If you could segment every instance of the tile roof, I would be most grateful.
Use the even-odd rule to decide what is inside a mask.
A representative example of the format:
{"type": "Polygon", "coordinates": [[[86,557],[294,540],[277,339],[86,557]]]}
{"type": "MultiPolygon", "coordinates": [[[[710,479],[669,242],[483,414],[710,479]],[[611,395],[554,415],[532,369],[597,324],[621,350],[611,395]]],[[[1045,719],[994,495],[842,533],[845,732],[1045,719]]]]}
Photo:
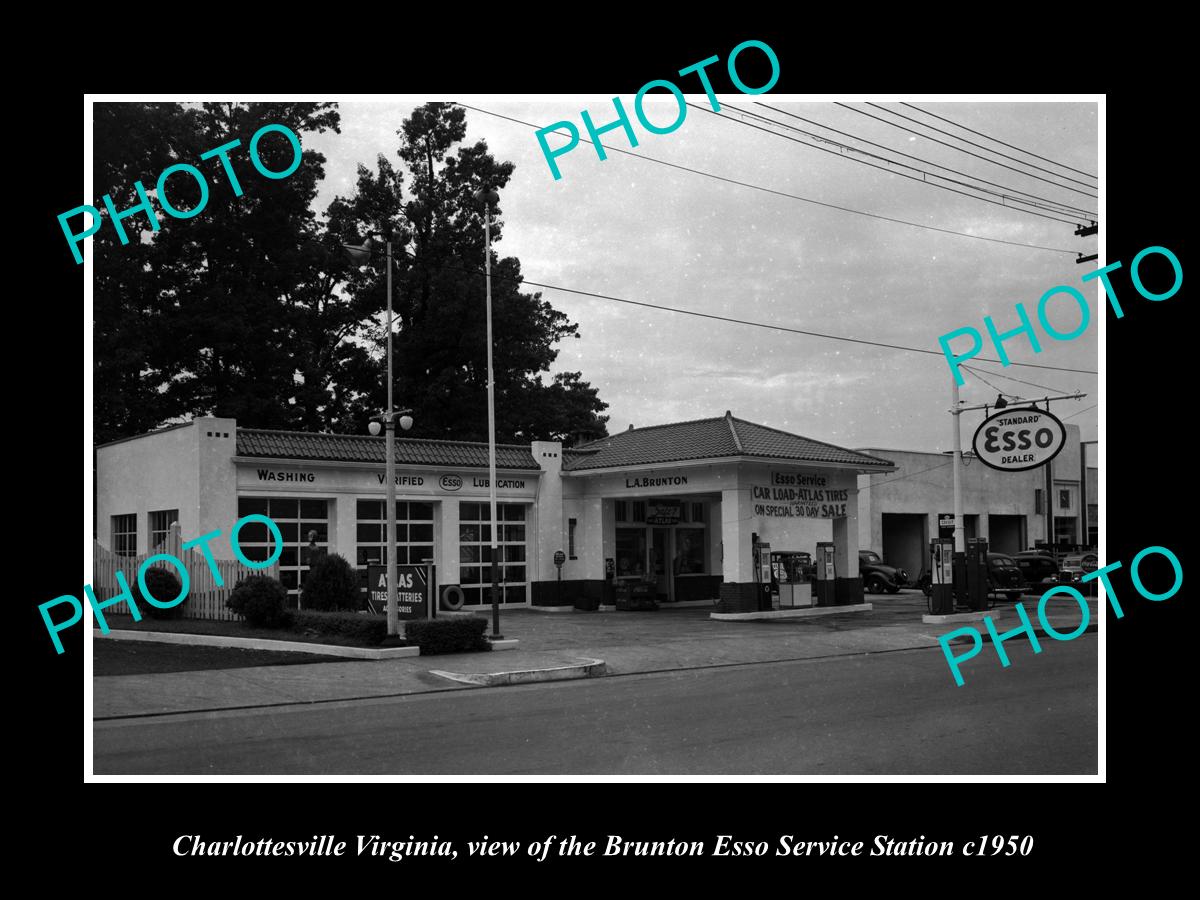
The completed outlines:
{"type": "Polygon", "coordinates": [[[564,469],[570,471],[633,466],[700,459],[741,456],[801,462],[818,462],[884,470],[893,467],[888,460],[778,430],[736,418],[727,412],[725,416],[628,430],[564,452],[564,469]]]}
{"type": "MultiPolygon", "coordinates": [[[[385,463],[385,437],[265,430],[237,427],[236,455],[250,457],[374,463],[385,463]]],[[[401,464],[488,468],[488,444],[482,443],[405,438],[397,436],[395,462],[401,464]]],[[[498,468],[540,470],[529,446],[496,444],[496,463],[498,468]]]]}

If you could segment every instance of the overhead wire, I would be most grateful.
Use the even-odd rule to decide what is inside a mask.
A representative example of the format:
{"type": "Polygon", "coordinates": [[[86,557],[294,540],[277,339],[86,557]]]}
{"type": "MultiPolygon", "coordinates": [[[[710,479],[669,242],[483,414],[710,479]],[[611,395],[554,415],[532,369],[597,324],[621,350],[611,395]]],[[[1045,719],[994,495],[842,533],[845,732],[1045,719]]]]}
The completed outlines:
{"type": "Polygon", "coordinates": [[[1093,404],[1093,405],[1082,410],[1080,410],[1067,416],[1062,417],[1064,420],[1078,416],[1097,408],[1098,404],[1093,404]]]}
{"type": "Polygon", "coordinates": [[[1007,394],[1001,389],[983,377],[981,370],[970,368],[963,366],[962,368],[966,369],[974,374],[978,378],[990,387],[997,391],[999,396],[1006,396],[1017,400],[1024,399],[1014,394],[1007,394]]]}
{"type": "MultiPolygon", "coordinates": [[[[606,151],[619,153],[675,169],[688,172],[723,182],[847,213],[922,229],[986,242],[1066,254],[1076,257],[1078,250],[1051,247],[978,235],[906,220],[826,202],[769,187],[739,180],[615,147],[600,144],[606,151]]],[[[538,125],[492,111],[461,103],[456,104],[464,108],[538,130],[538,125]]],[[[596,145],[590,140],[579,138],[581,142],[596,145]]]]}
{"type": "MultiPolygon", "coordinates": [[[[770,323],[766,323],[641,301],[535,281],[524,277],[507,277],[493,272],[492,277],[506,281],[593,298],[713,320],[845,342],[915,353],[944,357],[942,352],[915,347],[830,334],[770,323]]],[[[1027,363],[1010,362],[1009,365],[1096,375],[1095,371],[1027,363]]],[[[460,271],[470,274],[485,275],[484,270],[443,264],[433,264],[433,267],[460,271]]],[[[406,248],[401,248],[411,259],[419,258],[406,248]]],[[[978,361],[1003,364],[1001,360],[984,359],[978,361]]]]}
{"type": "MultiPolygon", "coordinates": [[[[918,156],[913,155],[850,133],[760,101],[755,101],[756,105],[868,145],[873,146],[894,154],[945,170],[999,189],[1004,192],[997,196],[1011,196],[1020,195],[1042,203],[1030,202],[1030,204],[1042,208],[1058,207],[1056,211],[1089,216],[1094,219],[1097,214],[1093,211],[1070,205],[1041,195],[1024,192],[918,156]]],[[[790,128],[819,140],[828,140],[821,137],[778,121],[779,126],[790,128]]],[[[963,184],[953,179],[944,179],[956,183],[963,184]]],[[[943,177],[930,172],[931,177],[943,177]]],[[[925,171],[913,166],[915,171],[925,171]]],[[[765,121],[776,121],[764,117],[765,121]]]]}
{"type": "MultiPolygon", "coordinates": [[[[919,132],[905,126],[837,101],[837,105],[889,125],[971,156],[978,158],[993,165],[998,166],[1075,193],[1097,199],[1097,195],[1064,185],[977,154],[965,149],[919,132]]],[[[949,133],[945,131],[879,105],[866,101],[867,105],[906,120],[962,141],[985,150],[989,149],[968,140],[949,133]]],[[[1090,188],[1096,187],[1071,178],[1050,172],[1065,180],[1090,188]]],[[[1028,163],[1031,168],[1038,168],[1042,171],[1048,171],[1028,163]]]]}
{"type": "MultiPolygon", "coordinates": [[[[1098,179],[1097,175],[1064,164],[1016,146],[982,132],[910,103],[901,101],[901,104],[924,114],[948,123],[960,128],[1017,151],[1093,179],[1098,179]]],[[[1023,162],[996,151],[990,151],[1004,156],[1018,162],[1023,162]]]]}
{"type": "Polygon", "coordinates": [[[891,477],[877,481],[871,482],[870,487],[873,488],[886,483],[909,478],[931,471],[945,467],[953,463],[953,457],[951,460],[923,469],[901,475],[891,477]]]}
{"type": "MultiPolygon", "coordinates": [[[[1027,385],[1056,392],[1061,394],[1065,394],[1070,392],[1060,388],[1025,381],[1003,373],[986,370],[986,374],[1027,385]]],[[[969,366],[965,364],[960,364],[960,367],[966,370],[979,372],[973,366],[969,366]]]]}
{"type": "Polygon", "coordinates": [[[768,133],[804,146],[827,153],[904,178],[1014,211],[1031,215],[1069,225],[1077,224],[1077,220],[1064,219],[1041,212],[1012,205],[973,194],[946,185],[933,183],[921,178],[861,159],[846,156],[834,150],[806,142],[745,120],[717,112],[708,107],[689,102],[688,106],[708,112],[718,118],[768,133]]]}

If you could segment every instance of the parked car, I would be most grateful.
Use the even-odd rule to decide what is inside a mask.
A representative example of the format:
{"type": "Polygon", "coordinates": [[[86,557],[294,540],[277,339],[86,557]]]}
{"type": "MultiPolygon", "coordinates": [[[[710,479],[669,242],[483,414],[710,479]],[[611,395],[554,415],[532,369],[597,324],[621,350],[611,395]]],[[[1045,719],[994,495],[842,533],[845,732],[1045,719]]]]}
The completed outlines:
{"type": "Polygon", "coordinates": [[[1020,569],[1026,583],[1034,587],[1048,581],[1055,581],[1059,570],[1059,566],[1053,555],[1049,551],[1039,550],[1026,550],[1011,555],[1020,569]]]}
{"type": "Polygon", "coordinates": [[[1086,592],[1095,590],[1095,581],[1080,584],[1082,577],[1098,568],[1098,553],[1084,553],[1064,557],[1056,576],[1053,580],[1060,584],[1077,585],[1086,592]]]}
{"type": "Polygon", "coordinates": [[[896,593],[909,584],[909,576],[903,569],[886,564],[877,553],[867,550],[859,550],[859,569],[866,593],[896,593]]]}
{"type": "Polygon", "coordinates": [[[990,593],[1002,593],[1012,602],[1018,601],[1026,590],[1027,584],[1020,567],[1015,558],[1006,554],[988,552],[987,556],[988,560],[988,580],[990,593]]]}
{"type": "MultiPolygon", "coordinates": [[[[1027,583],[1017,559],[1006,554],[988,553],[988,586],[989,594],[1003,594],[1011,601],[1016,602],[1028,588],[1027,583]]],[[[916,583],[927,597],[932,595],[931,575],[928,569],[923,568],[916,583]]]]}

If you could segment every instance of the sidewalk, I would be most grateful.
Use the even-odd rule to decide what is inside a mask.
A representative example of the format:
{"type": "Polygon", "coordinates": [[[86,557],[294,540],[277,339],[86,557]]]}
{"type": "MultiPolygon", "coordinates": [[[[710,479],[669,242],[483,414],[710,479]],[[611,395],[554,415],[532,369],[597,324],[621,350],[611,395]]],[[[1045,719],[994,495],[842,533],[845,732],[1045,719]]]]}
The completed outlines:
{"type": "MultiPolygon", "coordinates": [[[[432,670],[481,675],[582,664],[586,661],[603,660],[609,676],[886,652],[938,646],[938,637],[966,625],[985,631],[982,622],[925,625],[921,620],[927,604],[920,591],[905,591],[896,595],[872,596],[874,611],[814,618],[727,622],[711,620],[709,608],[664,609],[654,612],[568,613],[549,615],[521,610],[502,613],[501,629],[506,638],[519,638],[519,649],[501,652],[445,655],[378,661],[356,661],[94,678],[94,719],[394,696],[475,688],[432,674],[432,670]]],[[[1047,605],[1047,619],[1062,634],[1076,630],[1080,620],[1079,608],[1070,598],[1059,597],[1047,605]]],[[[1020,625],[1013,604],[1001,600],[988,614],[1000,633],[1020,625]]],[[[1036,612],[1038,597],[1031,595],[1021,600],[1045,652],[1056,642],[1040,632],[1036,612]]],[[[1097,628],[1097,599],[1089,598],[1091,632],[1097,628]]],[[[946,666],[939,652],[936,665],[946,666]]]]}

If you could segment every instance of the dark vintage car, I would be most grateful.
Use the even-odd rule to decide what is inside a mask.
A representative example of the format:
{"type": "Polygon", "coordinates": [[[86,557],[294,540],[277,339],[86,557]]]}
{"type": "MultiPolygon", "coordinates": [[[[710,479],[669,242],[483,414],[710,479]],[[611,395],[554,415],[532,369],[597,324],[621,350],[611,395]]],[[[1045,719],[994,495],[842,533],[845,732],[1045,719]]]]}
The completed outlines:
{"type": "MultiPolygon", "coordinates": [[[[1009,555],[997,553],[988,553],[988,572],[989,594],[1003,594],[1011,601],[1018,601],[1028,586],[1016,559],[1009,555]]],[[[922,569],[916,585],[929,597],[932,593],[930,573],[928,569],[922,569]]]]}
{"type": "Polygon", "coordinates": [[[1053,555],[1049,551],[1039,550],[1025,550],[1012,555],[1021,571],[1025,581],[1028,585],[1035,587],[1044,582],[1055,582],[1059,570],[1059,566],[1053,555]]]}
{"type": "Polygon", "coordinates": [[[878,554],[868,550],[859,550],[859,567],[865,593],[897,593],[900,589],[909,586],[909,576],[903,569],[886,564],[878,554]]]}
{"type": "Polygon", "coordinates": [[[988,560],[988,571],[989,593],[1002,593],[1011,601],[1018,601],[1027,588],[1026,580],[1015,558],[1005,554],[988,552],[987,556],[988,560]]]}

